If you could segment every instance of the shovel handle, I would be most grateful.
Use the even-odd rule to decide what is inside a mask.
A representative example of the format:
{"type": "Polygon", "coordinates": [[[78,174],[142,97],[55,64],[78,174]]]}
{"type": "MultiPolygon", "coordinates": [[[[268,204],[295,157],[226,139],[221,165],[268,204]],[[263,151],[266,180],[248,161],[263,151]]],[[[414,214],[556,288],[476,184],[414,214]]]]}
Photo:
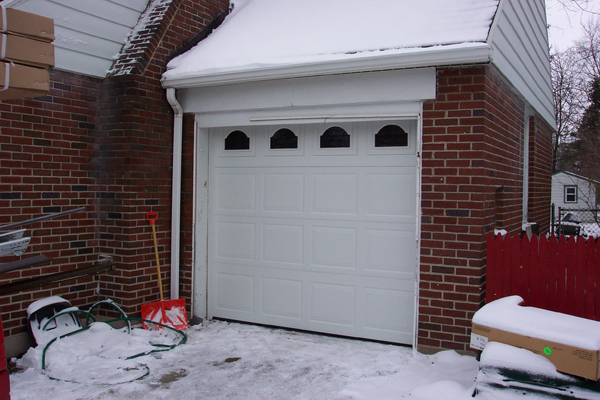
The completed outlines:
{"type": "Polygon", "coordinates": [[[146,217],[151,222],[152,228],[154,245],[156,262],[158,283],[160,295],[160,300],[163,301],[163,293],[161,275],[159,260],[156,232],[155,225],[155,221],[157,220],[158,214],[157,212],[147,212],[146,217]]]}
{"type": "Polygon", "coordinates": [[[157,220],[158,216],[158,212],[154,211],[152,212],[147,212],[146,215],[147,219],[149,220],[152,225],[154,225],[156,220],[157,220]]]}

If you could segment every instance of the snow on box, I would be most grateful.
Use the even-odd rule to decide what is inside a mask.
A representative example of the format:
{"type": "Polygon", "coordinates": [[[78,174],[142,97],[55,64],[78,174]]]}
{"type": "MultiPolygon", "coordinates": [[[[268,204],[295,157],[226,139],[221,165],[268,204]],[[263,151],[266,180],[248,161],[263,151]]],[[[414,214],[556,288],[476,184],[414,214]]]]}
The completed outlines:
{"type": "Polygon", "coordinates": [[[559,371],[595,380],[600,379],[600,322],[536,308],[519,306],[524,300],[519,296],[510,296],[489,303],[476,312],[472,321],[471,347],[480,350],[486,347],[487,343],[492,341],[499,342],[529,350],[550,360],[559,371]]]}
{"type": "Polygon", "coordinates": [[[376,57],[393,53],[403,53],[410,49],[417,51],[430,51],[432,47],[447,46],[462,46],[475,43],[485,43],[498,5],[498,0],[422,0],[417,2],[410,0],[328,0],[289,0],[284,2],[271,0],[233,0],[232,5],[233,9],[221,26],[194,48],[169,62],[164,78],[182,78],[222,72],[240,71],[268,67],[315,63],[364,57],[376,57]]]}

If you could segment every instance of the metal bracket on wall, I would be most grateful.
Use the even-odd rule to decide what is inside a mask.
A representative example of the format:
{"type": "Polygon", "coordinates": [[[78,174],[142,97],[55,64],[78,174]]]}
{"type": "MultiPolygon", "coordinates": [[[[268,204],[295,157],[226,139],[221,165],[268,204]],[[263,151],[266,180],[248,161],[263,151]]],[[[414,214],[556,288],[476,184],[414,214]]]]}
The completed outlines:
{"type": "Polygon", "coordinates": [[[95,275],[115,270],[115,265],[112,257],[108,257],[101,259],[90,266],[56,273],[34,278],[14,282],[0,286],[0,295],[16,292],[31,288],[43,286],[47,284],[71,280],[84,276],[95,275]]]}

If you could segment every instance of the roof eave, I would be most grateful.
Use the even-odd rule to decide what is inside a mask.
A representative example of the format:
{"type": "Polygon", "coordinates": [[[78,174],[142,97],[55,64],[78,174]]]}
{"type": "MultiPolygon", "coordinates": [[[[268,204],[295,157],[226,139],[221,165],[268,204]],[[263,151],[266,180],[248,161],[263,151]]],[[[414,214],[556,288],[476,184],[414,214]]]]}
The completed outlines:
{"type": "Polygon", "coordinates": [[[217,72],[181,77],[163,77],[162,84],[164,88],[173,88],[178,89],[249,82],[317,76],[390,70],[412,68],[470,64],[491,62],[493,58],[493,49],[488,43],[472,43],[467,45],[454,45],[424,48],[393,54],[311,63],[265,67],[232,71],[217,72]]]}

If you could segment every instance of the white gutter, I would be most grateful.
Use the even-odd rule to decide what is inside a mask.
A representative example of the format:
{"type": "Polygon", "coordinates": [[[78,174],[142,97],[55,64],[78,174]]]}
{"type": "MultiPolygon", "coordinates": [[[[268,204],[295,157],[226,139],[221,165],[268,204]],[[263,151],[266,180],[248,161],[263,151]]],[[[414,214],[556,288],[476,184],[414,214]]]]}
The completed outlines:
{"type": "Polygon", "coordinates": [[[465,44],[407,49],[402,50],[395,53],[368,57],[357,57],[300,64],[286,65],[260,66],[260,68],[237,70],[220,70],[216,72],[200,73],[188,76],[179,76],[169,77],[171,71],[164,72],[162,80],[163,87],[180,88],[187,88],[267,80],[295,78],[324,75],[364,72],[423,67],[480,63],[487,63],[493,61],[493,49],[488,43],[469,43],[465,44]]]}
{"type": "Polygon", "coordinates": [[[180,222],[181,200],[182,139],[183,121],[183,110],[176,98],[176,90],[172,88],[167,88],[167,99],[174,111],[173,151],[172,199],[171,232],[171,282],[170,287],[171,299],[175,299],[179,298],[179,280],[180,240],[180,222]]]}

